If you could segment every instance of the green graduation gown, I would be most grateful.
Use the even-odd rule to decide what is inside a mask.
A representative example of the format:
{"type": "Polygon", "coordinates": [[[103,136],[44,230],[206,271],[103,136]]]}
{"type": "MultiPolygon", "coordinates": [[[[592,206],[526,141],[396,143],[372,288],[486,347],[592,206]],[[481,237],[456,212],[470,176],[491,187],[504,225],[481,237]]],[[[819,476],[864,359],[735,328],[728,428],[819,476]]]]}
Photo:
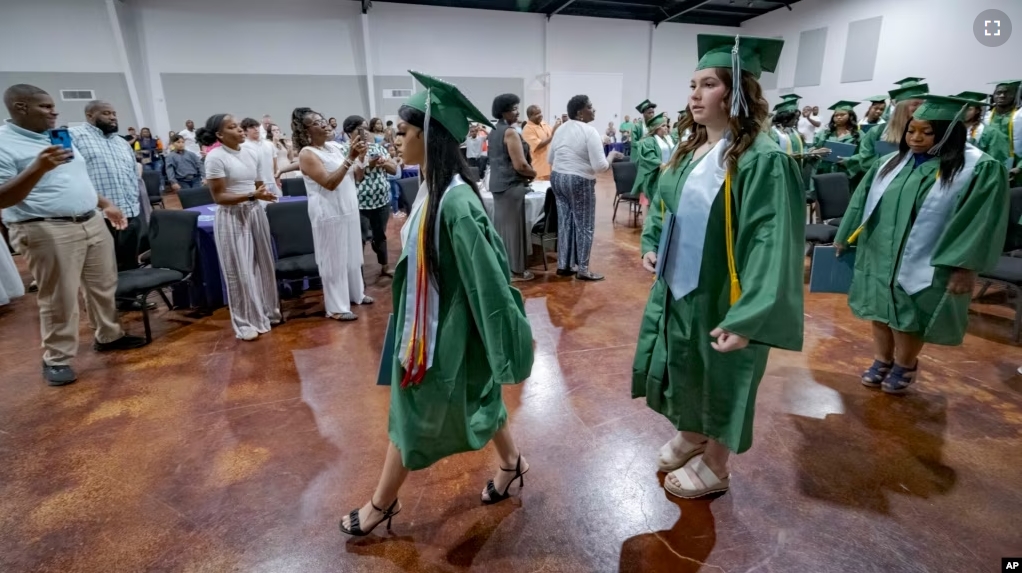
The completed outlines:
{"type": "Polygon", "coordinates": [[[860,136],[860,142],[855,155],[846,158],[842,165],[850,177],[860,177],[865,175],[877,160],[877,156],[875,148],[876,144],[880,139],[887,127],[886,123],[871,129],[860,136]]]}
{"type": "Polygon", "coordinates": [[[646,128],[644,120],[641,119],[633,123],[631,131],[631,138],[632,150],[630,158],[633,162],[637,162],[637,154],[635,148],[649,132],[646,128]]]}
{"type": "MultiPolygon", "coordinates": [[[[835,141],[840,143],[857,145],[855,136],[850,133],[840,137],[833,137],[829,129],[825,129],[816,135],[814,140],[813,147],[817,148],[826,147],[827,141],[835,141]]],[[[846,167],[835,163],[820,160],[816,166],[815,173],[820,174],[842,171],[846,171],[846,167]]],[[[855,152],[859,152],[858,147],[855,152]]],[[[861,140],[861,133],[859,139],[861,140]]]]}
{"type": "MultiPolygon", "coordinates": [[[[679,430],[697,432],[715,438],[737,454],[751,447],[756,393],[765,370],[770,346],[800,351],[803,339],[804,202],[797,165],[762,132],[739,160],[732,186],[736,265],[742,289],[741,296],[733,306],[729,305],[730,282],[727,268],[723,187],[711,205],[698,285],[694,291],[676,301],[664,279],[658,279],[652,287],[643,316],[633,368],[632,398],[645,397],[648,407],[664,415],[679,430]],[[709,333],[716,327],[747,337],[751,343],[744,349],[723,354],[712,349],[709,333]]],[[[665,169],[642,232],[642,253],[657,251],[662,230],[661,207],[673,213],[691,170],[698,164],[689,153],[675,169],[665,169]]]]}
{"type": "Polygon", "coordinates": [[[976,130],[970,129],[968,139],[969,142],[998,161],[1006,165],[1010,157],[1010,145],[1006,135],[997,129],[992,129],[988,126],[984,126],[978,140],[974,135],[976,130]]]}
{"type": "MultiPolygon", "coordinates": [[[[530,375],[534,357],[531,331],[520,292],[510,285],[510,274],[505,249],[479,199],[467,184],[449,189],[441,208],[439,240],[439,309],[434,360],[421,384],[400,387],[404,372],[396,342],[392,371],[389,436],[400,452],[403,465],[410,470],[422,469],[451,454],[481,449],[508,419],[499,385],[520,383],[530,375]]],[[[400,339],[404,316],[404,301],[409,271],[406,257],[402,256],[396,265],[392,288],[395,323],[394,336],[400,339]]]]}
{"type": "MultiPolygon", "coordinates": [[[[907,294],[897,279],[905,246],[919,209],[934,184],[940,158],[932,158],[915,167],[910,163],[892,180],[855,244],[856,258],[848,305],[858,318],[885,323],[893,329],[915,335],[930,343],[953,346],[961,344],[966,330],[971,293],[956,295],[945,294],[952,268],[964,268],[979,272],[990,270],[995,266],[1003,246],[1008,220],[1008,195],[1007,174],[1003,164],[985,154],[976,165],[972,179],[960,194],[931,258],[935,270],[931,286],[913,295],[907,294]]],[[[835,243],[847,243],[849,237],[860,225],[870,187],[878,173],[895,154],[890,154],[876,163],[855,191],[836,238],[835,243]]]]}
{"type": "Polygon", "coordinates": [[[632,195],[645,194],[646,198],[651,198],[656,192],[658,179],[661,173],[661,168],[663,164],[661,147],[651,132],[637,144],[632,146],[632,158],[637,162],[637,174],[632,190],[632,195]]]}

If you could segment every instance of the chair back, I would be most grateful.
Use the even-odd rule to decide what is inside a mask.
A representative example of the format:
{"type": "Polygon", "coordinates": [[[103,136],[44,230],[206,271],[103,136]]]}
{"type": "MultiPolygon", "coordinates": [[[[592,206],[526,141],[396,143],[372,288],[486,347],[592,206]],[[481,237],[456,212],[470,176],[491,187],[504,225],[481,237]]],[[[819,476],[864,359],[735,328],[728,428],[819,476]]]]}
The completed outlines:
{"type": "Polygon", "coordinates": [[[151,252],[151,264],[153,268],[170,269],[187,275],[193,273],[196,257],[196,236],[199,213],[185,210],[167,210],[161,209],[152,211],[149,223],[148,236],[151,252]]]}
{"type": "Polygon", "coordinates": [[[637,163],[631,161],[627,162],[622,161],[620,162],[615,162],[611,164],[617,195],[630,195],[632,191],[637,175],[637,163]]]}
{"type": "Polygon", "coordinates": [[[187,209],[200,206],[213,204],[214,201],[209,187],[204,186],[202,187],[191,188],[187,189],[183,188],[178,191],[178,196],[183,209],[187,209]]]}
{"type": "Polygon", "coordinates": [[[558,215],[556,199],[552,189],[548,188],[546,192],[542,218],[533,226],[533,233],[541,233],[545,235],[556,235],[558,231],[558,215]]]}
{"type": "Polygon", "coordinates": [[[851,195],[849,177],[844,173],[828,173],[813,176],[818,201],[820,208],[820,216],[822,220],[834,219],[843,216],[849,206],[851,195]]]}
{"type": "Polygon", "coordinates": [[[307,191],[304,179],[304,177],[294,177],[281,179],[282,189],[282,194],[285,196],[307,196],[307,191]]]}
{"type": "Polygon", "coordinates": [[[1007,231],[1004,248],[1004,252],[1008,252],[1022,249],[1022,224],[1019,223],[1022,218],[1022,186],[1009,190],[1009,218],[1007,231]]]}
{"type": "Polygon", "coordinates": [[[151,171],[147,170],[143,171],[142,178],[149,198],[156,199],[162,199],[161,190],[161,174],[157,171],[151,171]]]}
{"type": "Polygon", "coordinates": [[[420,185],[417,177],[412,177],[398,180],[400,188],[400,193],[401,201],[398,201],[407,214],[410,214],[412,205],[413,205],[420,185]]]}
{"type": "Polygon", "coordinates": [[[271,234],[275,242],[278,259],[311,254],[315,252],[311,222],[308,213],[308,203],[301,201],[282,203],[273,203],[266,206],[266,213],[268,220],[271,234]]]}

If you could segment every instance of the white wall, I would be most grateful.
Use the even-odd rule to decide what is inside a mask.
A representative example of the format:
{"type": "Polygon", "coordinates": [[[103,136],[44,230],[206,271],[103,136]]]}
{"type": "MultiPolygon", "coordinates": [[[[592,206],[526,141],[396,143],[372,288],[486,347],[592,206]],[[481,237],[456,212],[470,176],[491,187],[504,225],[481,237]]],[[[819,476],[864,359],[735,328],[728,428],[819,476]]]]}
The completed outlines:
{"type": "MultiPolygon", "coordinates": [[[[684,24],[667,23],[659,26],[654,33],[652,54],[653,72],[649,99],[658,105],[658,111],[667,112],[672,122],[677,118],[677,111],[686,108],[690,89],[690,82],[698,60],[696,45],[696,35],[705,33],[734,35],[739,32],[736,28],[712,27],[684,24]]],[[[633,108],[626,111],[633,119],[637,113],[633,108]]]]}
{"type": "MultiPolygon", "coordinates": [[[[792,12],[782,9],[749,21],[742,28],[742,34],[765,36],[783,35],[786,42],[781,58],[778,88],[793,86],[800,31],[829,27],[821,86],[796,88],[797,93],[804,96],[803,104],[819,105],[823,110],[840,99],[859,99],[886,92],[894,87],[892,81],[911,76],[926,78],[932,93],[951,95],[966,90],[992,92],[989,82],[1022,76],[1022,0],[896,0],[804,0],[792,5],[792,12]],[[874,81],[840,84],[849,22],[883,15],[883,21],[874,81]],[[973,36],[972,25],[977,15],[987,9],[999,9],[1008,15],[1015,27],[1012,36],[1004,46],[993,48],[984,47],[973,36]]],[[[765,94],[773,102],[777,101],[777,90],[765,94]]],[[[861,117],[864,105],[856,108],[861,117]]]]}
{"type": "Polygon", "coordinates": [[[104,0],[0,0],[0,71],[49,72],[122,72],[122,67],[104,0]]]}

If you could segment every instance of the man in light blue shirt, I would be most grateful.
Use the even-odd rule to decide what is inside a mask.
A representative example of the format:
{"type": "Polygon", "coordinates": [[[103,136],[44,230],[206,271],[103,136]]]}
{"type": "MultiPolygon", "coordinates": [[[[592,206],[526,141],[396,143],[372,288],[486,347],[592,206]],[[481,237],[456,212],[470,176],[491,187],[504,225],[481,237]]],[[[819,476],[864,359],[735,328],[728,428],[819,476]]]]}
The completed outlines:
{"type": "Polygon", "coordinates": [[[51,96],[37,87],[19,83],[7,89],[2,98],[11,118],[0,129],[0,206],[4,223],[9,227],[12,246],[25,257],[30,271],[38,284],[38,302],[44,351],[42,373],[48,384],[59,387],[73,382],[78,378],[69,364],[77,353],[79,322],[78,291],[83,290],[92,324],[96,327],[94,348],[101,351],[134,348],[144,345],[145,339],[126,335],[119,323],[114,300],[117,278],[112,238],[103,221],[105,216],[116,229],[123,229],[127,223],[121,211],[107,199],[98,195],[90,180],[85,161],[74,146],[69,150],[51,144],[47,131],[54,128],[58,114],[51,96]]]}

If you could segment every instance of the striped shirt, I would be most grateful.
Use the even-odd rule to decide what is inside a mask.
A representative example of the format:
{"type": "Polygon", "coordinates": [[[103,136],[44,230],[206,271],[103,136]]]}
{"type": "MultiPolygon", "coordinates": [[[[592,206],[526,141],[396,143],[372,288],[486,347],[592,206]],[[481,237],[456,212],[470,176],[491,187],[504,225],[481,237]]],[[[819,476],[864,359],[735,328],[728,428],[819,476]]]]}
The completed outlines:
{"type": "Polygon", "coordinates": [[[127,217],[139,216],[140,210],[138,179],[135,156],[128,143],[116,134],[104,135],[100,129],[90,124],[86,124],[69,129],[75,146],[85,160],[89,177],[98,194],[110,200],[127,217]]]}

